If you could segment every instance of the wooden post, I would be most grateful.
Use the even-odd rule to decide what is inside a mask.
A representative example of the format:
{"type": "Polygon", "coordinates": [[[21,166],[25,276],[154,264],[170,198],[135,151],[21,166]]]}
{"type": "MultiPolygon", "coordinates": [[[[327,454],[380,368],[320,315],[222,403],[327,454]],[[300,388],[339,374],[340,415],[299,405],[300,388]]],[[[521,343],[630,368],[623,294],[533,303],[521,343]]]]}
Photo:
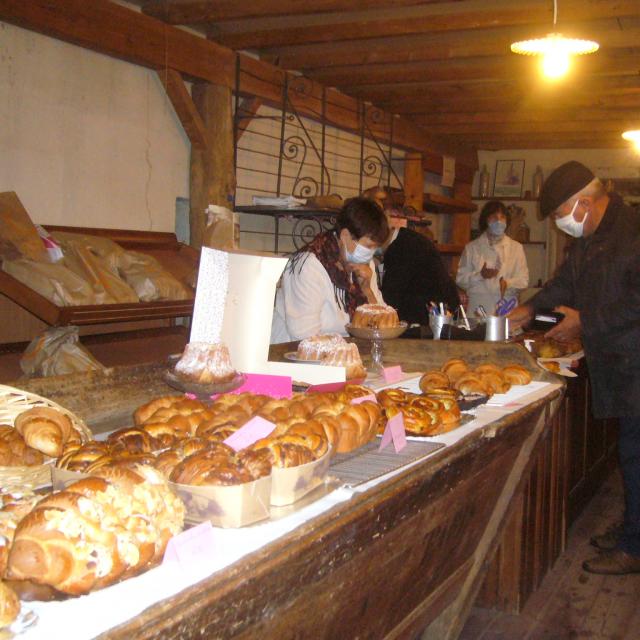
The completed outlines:
{"type": "Polygon", "coordinates": [[[205,127],[206,149],[198,149],[192,146],[190,174],[190,244],[198,250],[202,245],[206,225],[205,210],[210,203],[231,208],[234,198],[236,182],[235,177],[232,105],[232,92],[229,88],[205,82],[198,82],[193,85],[192,98],[202,118],[205,127]]]}
{"type": "Polygon", "coordinates": [[[410,152],[405,155],[404,180],[404,197],[405,195],[404,205],[412,207],[418,212],[423,210],[424,176],[422,161],[422,153],[410,152]]]}

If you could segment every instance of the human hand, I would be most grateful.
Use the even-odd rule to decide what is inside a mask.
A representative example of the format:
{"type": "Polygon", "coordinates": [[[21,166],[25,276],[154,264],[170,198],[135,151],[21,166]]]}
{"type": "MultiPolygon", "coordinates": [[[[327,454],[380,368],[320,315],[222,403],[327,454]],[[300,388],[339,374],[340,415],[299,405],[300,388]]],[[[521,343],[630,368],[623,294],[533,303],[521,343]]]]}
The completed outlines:
{"type": "Polygon", "coordinates": [[[553,338],[561,342],[568,342],[580,336],[581,332],[581,320],[579,311],[570,307],[562,306],[558,306],[553,310],[561,313],[565,316],[561,322],[544,334],[544,338],[553,338]]]}
{"type": "Polygon", "coordinates": [[[360,287],[363,291],[370,288],[370,284],[374,273],[368,264],[356,263],[347,263],[347,270],[354,275],[360,287]]]}
{"type": "Polygon", "coordinates": [[[509,322],[510,329],[513,330],[520,328],[529,323],[533,317],[533,309],[529,304],[524,304],[518,306],[507,315],[509,322]]]}
{"type": "Polygon", "coordinates": [[[490,279],[495,277],[498,275],[499,269],[497,268],[488,268],[485,261],[482,268],[480,273],[483,278],[486,279],[490,279]]]}

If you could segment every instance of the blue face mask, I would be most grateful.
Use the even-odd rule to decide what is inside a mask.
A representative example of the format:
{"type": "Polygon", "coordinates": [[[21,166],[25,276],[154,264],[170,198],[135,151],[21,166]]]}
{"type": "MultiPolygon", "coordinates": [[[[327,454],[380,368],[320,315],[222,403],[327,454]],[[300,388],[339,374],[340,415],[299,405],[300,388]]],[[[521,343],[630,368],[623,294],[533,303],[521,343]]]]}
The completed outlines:
{"type": "Polygon", "coordinates": [[[488,226],[490,233],[494,236],[498,237],[504,235],[506,228],[506,223],[500,220],[496,220],[489,222],[488,226]]]}
{"type": "Polygon", "coordinates": [[[370,262],[374,256],[375,252],[375,249],[366,247],[356,242],[355,248],[353,252],[348,251],[345,246],[345,256],[348,262],[359,264],[366,264],[370,262]]]}

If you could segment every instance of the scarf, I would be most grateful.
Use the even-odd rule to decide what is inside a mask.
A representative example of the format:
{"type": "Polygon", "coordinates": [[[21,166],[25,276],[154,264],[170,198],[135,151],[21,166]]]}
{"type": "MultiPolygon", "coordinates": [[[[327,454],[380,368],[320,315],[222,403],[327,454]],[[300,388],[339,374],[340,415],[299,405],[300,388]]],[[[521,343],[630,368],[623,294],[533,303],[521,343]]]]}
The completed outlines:
{"type": "Polygon", "coordinates": [[[339,308],[348,313],[350,320],[356,308],[361,305],[367,303],[367,299],[356,280],[352,280],[349,273],[343,270],[340,260],[340,254],[337,236],[335,230],[331,230],[320,233],[308,244],[294,253],[291,257],[287,266],[290,273],[299,273],[310,253],[315,255],[327,272],[333,285],[335,299],[339,308]]]}

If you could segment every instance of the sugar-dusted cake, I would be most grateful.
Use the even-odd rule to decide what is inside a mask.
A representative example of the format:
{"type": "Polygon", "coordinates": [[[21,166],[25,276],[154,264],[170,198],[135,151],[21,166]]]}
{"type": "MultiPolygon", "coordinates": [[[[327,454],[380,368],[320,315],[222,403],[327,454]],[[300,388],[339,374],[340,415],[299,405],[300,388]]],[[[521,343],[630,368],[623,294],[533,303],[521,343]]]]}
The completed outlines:
{"type": "Polygon", "coordinates": [[[338,347],[347,344],[343,337],[336,333],[331,334],[315,335],[301,340],[298,346],[297,353],[297,357],[302,360],[322,360],[328,354],[338,347]]]}
{"type": "Polygon", "coordinates": [[[346,378],[351,379],[362,378],[366,377],[366,371],[364,367],[356,344],[344,342],[343,344],[338,346],[334,349],[322,359],[322,364],[330,366],[340,366],[346,368],[346,378]]]}
{"type": "Polygon", "coordinates": [[[352,326],[359,328],[387,328],[399,326],[399,319],[396,310],[391,306],[384,304],[365,304],[356,308],[351,322],[352,326]]]}
{"type": "Polygon", "coordinates": [[[228,348],[223,343],[212,343],[192,342],[187,344],[181,357],[175,367],[175,374],[183,379],[202,384],[215,384],[231,381],[237,374],[232,365],[228,348]]]}

